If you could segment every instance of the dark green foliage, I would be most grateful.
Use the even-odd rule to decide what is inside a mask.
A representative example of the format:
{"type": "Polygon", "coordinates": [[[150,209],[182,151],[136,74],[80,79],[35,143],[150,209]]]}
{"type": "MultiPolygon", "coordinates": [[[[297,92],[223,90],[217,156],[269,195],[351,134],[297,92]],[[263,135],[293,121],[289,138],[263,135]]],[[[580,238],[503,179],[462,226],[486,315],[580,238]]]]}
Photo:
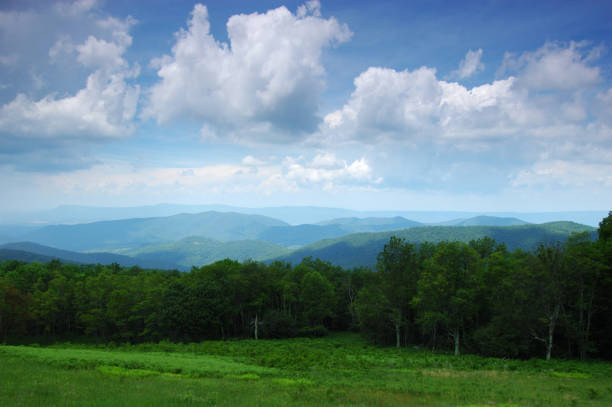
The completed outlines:
{"type": "Polygon", "coordinates": [[[297,323],[291,316],[284,312],[275,310],[271,310],[266,313],[263,318],[262,325],[263,325],[262,330],[264,337],[276,339],[293,337],[297,335],[297,323]]]}
{"type": "Polygon", "coordinates": [[[610,211],[608,216],[602,220],[599,224],[598,235],[600,241],[606,242],[612,240],[612,211],[610,211]]]}

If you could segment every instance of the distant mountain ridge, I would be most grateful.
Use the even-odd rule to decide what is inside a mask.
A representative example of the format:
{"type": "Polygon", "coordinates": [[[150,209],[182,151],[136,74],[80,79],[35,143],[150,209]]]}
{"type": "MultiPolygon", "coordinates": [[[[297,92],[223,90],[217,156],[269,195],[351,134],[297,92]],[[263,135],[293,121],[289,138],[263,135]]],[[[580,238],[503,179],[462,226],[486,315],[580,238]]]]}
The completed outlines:
{"type": "Polygon", "coordinates": [[[544,224],[530,224],[518,218],[484,216],[448,221],[451,226],[427,225],[401,217],[335,218],[315,224],[291,225],[280,220],[259,215],[210,211],[197,214],[182,214],[157,218],[138,218],[73,225],[57,225],[29,231],[26,235],[29,241],[0,246],[0,258],[8,258],[12,255],[24,260],[57,258],[71,262],[108,264],[115,262],[125,266],[138,265],[147,268],[179,268],[184,270],[226,258],[242,261],[248,259],[263,261],[278,259],[298,264],[305,256],[317,257],[345,267],[372,266],[390,236],[397,236],[411,242],[451,240],[467,241],[487,236],[507,245],[509,249],[533,250],[537,244],[565,240],[572,232],[593,231],[592,227],[571,222],[556,222],[544,224]]]}
{"type": "Polygon", "coordinates": [[[395,216],[393,217],[371,217],[361,218],[353,217],[332,219],[327,221],[319,222],[320,225],[338,225],[354,233],[361,232],[369,232],[400,229],[426,225],[424,223],[418,222],[399,216],[395,216]]]}
{"type": "Polygon", "coordinates": [[[51,260],[56,259],[66,263],[87,264],[109,264],[116,263],[128,267],[137,265],[143,268],[172,269],[177,268],[177,264],[162,260],[154,262],[143,259],[138,259],[123,255],[103,252],[89,253],[83,253],[59,249],[30,242],[17,242],[1,245],[0,248],[0,259],[10,259],[30,262],[34,261],[47,262],[51,260]]]}
{"type": "Polygon", "coordinates": [[[483,211],[438,211],[416,210],[355,210],[339,208],[308,206],[286,206],[253,208],[216,204],[190,205],[165,203],[161,204],[130,207],[100,207],[71,205],[61,206],[54,209],[24,212],[0,213],[0,225],[39,226],[43,225],[88,223],[100,221],[138,218],[165,217],[183,213],[193,214],[210,211],[229,212],[267,216],[281,220],[291,225],[314,224],[332,219],[356,217],[361,218],[376,217],[388,218],[398,216],[418,222],[431,224],[451,221],[451,220],[472,218],[480,215],[498,217],[515,217],[531,223],[542,223],[554,221],[571,221],[596,227],[601,219],[607,216],[609,210],[537,212],[483,211]]]}
{"type": "Polygon", "coordinates": [[[287,247],[291,247],[307,245],[323,239],[335,238],[358,232],[371,232],[395,230],[419,226],[423,226],[423,224],[400,217],[386,218],[352,218],[343,218],[333,219],[315,224],[307,224],[291,226],[283,226],[271,227],[262,232],[259,236],[260,239],[287,247]]]}
{"type": "Polygon", "coordinates": [[[541,243],[545,244],[558,241],[565,241],[572,233],[589,232],[594,234],[595,228],[571,222],[554,222],[540,225],[496,226],[429,226],[375,233],[358,233],[334,239],[323,240],[296,250],[277,259],[294,263],[299,262],[306,257],[318,258],[343,267],[375,266],[377,253],[381,252],[391,236],[396,236],[416,244],[427,241],[434,243],[442,241],[461,241],[466,242],[487,236],[493,238],[499,243],[503,243],[511,250],[520,249],[528,251],[533,250],[541,243]]]}
{"type": "Polygon", "coordinates": [[[483,215],[465,219],[458,219],[442,222],[437,223],[436,225],[441,226],[511,226],[526,225],[531,223],[514,217],[499,217],[483,215]]]}
{"type": "Polygon", "coordinates": [[[70,250],[81,251],[104,250],[104,249],[141,246],[171,242],[187,237],[196,235],[222,241],[254,239],[265,229],[272,226],[289,226],[285,222],[275,219],[258,215],[250,215],[212,211],[198,214],[180,214],[167,217],[147,218],[138,218],[73,225],[59,225],[47,226],[24,235],[24,240],[32,241],[42,244],[70,250]]]}
{"type": "MultiPolygon", "coordinates": [[[[165,217],[147,218],[136,218],[71,225],[51,225],[26,233],[22,239],[49,246],[75,251],[105,251],[165,244],[192,236],[197,236],[223,242],[242,240],[261,240],[278,245],[293,248],[310,244],[323,239],[336,238],[355,233],[366,232],[379,232],[424,226],[424,224],[401,217],[381,218],[343,218],[333,219],[316,224],[290,225],[280,220],[259,215],[249,215],[230,212],[209,211],[197,214],[182,214],[165,217]]],[[[501,218],[486,216],[480,216],[475,218],[452,221],[452,225],[476,225],[499,226],[527,224],[517,218],[501,218]]]]}
{"type": "Polygon", "coordinates": [[[170,243],[128,250],[124,252],[137,260],[144,260],[150,263],[154,263],[158,261],[164,261],[176,264],[183,270],[187,270],[193,266],[199,266],[212,263],[216,261],[228,258],[239,261],[251,260],[262,261],[288,254],[290,250],[275,244],[259,240],[242,240],[223,242],[202,237],[192,236],[170,243]]]}

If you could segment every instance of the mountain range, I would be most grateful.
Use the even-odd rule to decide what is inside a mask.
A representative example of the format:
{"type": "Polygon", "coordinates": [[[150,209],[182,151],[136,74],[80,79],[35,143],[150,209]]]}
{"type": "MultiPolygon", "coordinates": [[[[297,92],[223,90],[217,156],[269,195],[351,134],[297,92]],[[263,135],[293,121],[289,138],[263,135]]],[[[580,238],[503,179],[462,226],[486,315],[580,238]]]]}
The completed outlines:
{"type": "Polygon", "coordinates": [[[374,266],[376,257],[393,234],[414,243],[448,240],[468,241],[489,236],[511,249],[533,250],[538,244],[564,240],[573,233],[596,230],[589,226],[568,221],[534,224],[512,217],[477,216],[470,218],[451,219],[435,224],[426,224],[398,216],[390,217],[343,217],[324,220],[314,224],[291,225],[285,221],[266,216],[231,212],[208,211],[195,214],[178,214],[162,217],[134,218],[69,225],[52,225],[35,228],[27,227],[18,228],[22,242],[0,245],[0,259],[17,259],[25,261],[47,261],[54,258],[73,263],[118,263],[124,266],[138,265],[144,268],[154,268],[187,270],[192,266],[199,266],[225,258],[230,258],[241,261],[248,259],[263,261],[281,260],[296,263],[309,256],[322,259],[344,267],[374,266]]]}
{"type": "Polygon", "coordinates": [[[47,210],[0,213],[0,237],[3,233],[2,229],[8,225],[17,225],[31,227],[38,227],[43,225],[88,223],[106,220],[118,220],[122,219],[164,217],[184,213],[193,214],[212,211],[266,216],[278,219],[291,225],[314,224],[340,218],[390,218],[398,216],[425,224],[437,224],[444,222],[469,219],[483,215],[499,218],[507,217],[518,218],[530,223],[543,223],[557,221],[571,221],[596,227],[601,219],[609,213],[603,210],[552,212],[509,212],[423,211],[388,210],[384,211],[361,211],[339,208],[308,206],[292,206],[253,208],[214,204],[203,205],[158,204],[133,207],[105,207],[66,205],[47,210]]]}

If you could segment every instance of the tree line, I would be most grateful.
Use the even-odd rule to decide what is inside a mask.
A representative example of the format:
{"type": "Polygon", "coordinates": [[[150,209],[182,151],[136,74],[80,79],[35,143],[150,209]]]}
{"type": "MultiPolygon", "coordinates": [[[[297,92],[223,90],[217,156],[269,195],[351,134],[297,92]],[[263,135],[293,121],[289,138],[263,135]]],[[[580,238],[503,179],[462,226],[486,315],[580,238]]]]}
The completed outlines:
{"type": "Polygon", "coordinates": [[[266,263],[225,260],[201,267],[194,267],[187,273],[132,267],[64,264],[56,259],[45,264],[5,261],[0,263],[0,340],[11,342],[37,339],[52,340],[76,339],[138,342],[168,340],[185,342],[235,338],[277,338],[326,335],[330,330],[339,331],[353,330],[382,345],[411,346],[495,356],[521,358],[537,357],[612,358],[612,266],[612,213],[600,223],[596,241],[588,233],[572,235],[566,242],[539,246],[534,252],[510,251],[490,238],[483,238],[466,243],[450,242],[413,244],[393,236],[378,255],[376,270],[364,268],[345,269],[317,259],[307,258],[297,265],[281,262],[266,263]]]}

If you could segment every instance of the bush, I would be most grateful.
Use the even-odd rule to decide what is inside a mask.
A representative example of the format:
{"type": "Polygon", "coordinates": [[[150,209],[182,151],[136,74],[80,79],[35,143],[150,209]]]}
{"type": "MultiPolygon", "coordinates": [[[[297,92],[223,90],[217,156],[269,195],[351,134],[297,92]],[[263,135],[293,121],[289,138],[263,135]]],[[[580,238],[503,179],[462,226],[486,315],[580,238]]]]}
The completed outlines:
{"type": "Polygon", "coordinates": [[[297,335],[296,322],[292,317],[286,313],[278,311],[269,311],[264,317],[262,328],[262,336],[266,338],[279,339],[293,337],[297,335]]]}
{"type": "Polygon", "coordinates": [[[314,327],[306,327],[300,328],[298,332],[298,336],[304,337],[308,337],[312,338],[328,336],[329,334],[329,330],[325,327],[321,325],[318,325],[314,327]]]}

